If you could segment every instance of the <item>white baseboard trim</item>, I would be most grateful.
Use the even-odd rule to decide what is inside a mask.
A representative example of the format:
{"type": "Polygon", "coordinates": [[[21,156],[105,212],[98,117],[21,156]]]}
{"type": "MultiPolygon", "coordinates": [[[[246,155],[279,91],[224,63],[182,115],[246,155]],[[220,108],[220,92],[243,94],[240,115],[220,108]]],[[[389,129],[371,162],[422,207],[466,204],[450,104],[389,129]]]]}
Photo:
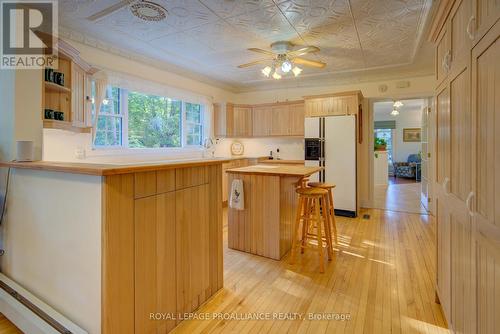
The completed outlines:
{"type": "MultiPolygon", "coordinates": [[[[23,332],[29,334],[59,334],[59,332],[4,290],[0,288],[0,312],[2,313],[23,332]]],[[[42,301],[0,272],[0,280],[5,283],[43,311],[66,328],[72,333],[77,334],[89,334],[42,301]]]]}

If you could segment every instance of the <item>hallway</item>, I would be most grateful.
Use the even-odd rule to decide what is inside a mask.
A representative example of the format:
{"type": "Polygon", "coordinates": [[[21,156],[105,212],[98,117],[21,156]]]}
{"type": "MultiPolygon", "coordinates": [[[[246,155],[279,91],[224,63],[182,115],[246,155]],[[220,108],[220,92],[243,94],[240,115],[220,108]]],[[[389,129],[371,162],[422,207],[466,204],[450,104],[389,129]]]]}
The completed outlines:
{"type": "Polygon", "coordinates": [[[421,184],[413,182],[414,183],[389,184],[388,186],[380,185],[375,185],[374,192],[374,200],[373,204],[374,208],[401,212],[427,214],[428,213],[421,203],[420,194],[421,184]]]}

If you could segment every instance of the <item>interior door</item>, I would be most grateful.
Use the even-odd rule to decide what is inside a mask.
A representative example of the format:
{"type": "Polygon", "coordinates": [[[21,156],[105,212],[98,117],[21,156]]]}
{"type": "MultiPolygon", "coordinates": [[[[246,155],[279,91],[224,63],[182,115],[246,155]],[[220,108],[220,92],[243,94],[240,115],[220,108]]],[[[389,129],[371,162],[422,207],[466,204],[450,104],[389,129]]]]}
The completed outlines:
{"type": "Polygon", "coordinates": [[[476,280],[475,285],[477,293],[477,333],[492,333],[497,331],[500,326],[500,284],[500,155],[500,83],[500,24],[497,22],[472,51],[472,96],[473,128],[473,153],[472,157],[474,174],[473,185],[475,196],[472,202],[474,214],[473,220],[474,236],[473,251],[475,255],[476,280]]]}

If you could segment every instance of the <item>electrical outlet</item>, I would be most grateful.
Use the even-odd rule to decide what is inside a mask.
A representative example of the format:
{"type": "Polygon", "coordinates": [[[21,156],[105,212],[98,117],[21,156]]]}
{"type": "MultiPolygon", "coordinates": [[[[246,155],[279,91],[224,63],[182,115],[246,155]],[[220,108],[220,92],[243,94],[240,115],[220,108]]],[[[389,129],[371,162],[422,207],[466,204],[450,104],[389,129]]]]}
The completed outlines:
{"type": "Polygon", "coordinates": [[[84,148],[82,147],[77,147],[75,150],[75,157],[78,159],[85,159],[86,157],[86,152],[84,148]]]}

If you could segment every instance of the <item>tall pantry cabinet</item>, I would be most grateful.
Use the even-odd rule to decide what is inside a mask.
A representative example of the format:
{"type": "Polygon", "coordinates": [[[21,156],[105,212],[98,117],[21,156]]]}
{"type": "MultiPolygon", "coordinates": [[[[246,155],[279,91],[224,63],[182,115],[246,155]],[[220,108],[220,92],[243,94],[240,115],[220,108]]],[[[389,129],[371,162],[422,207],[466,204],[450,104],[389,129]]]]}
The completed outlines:
{"type": "Polygon", "coordinates": [[[500,249],[500,48],[500,2],[493,0],[450,0],[440,2],[432,25],[430,38],[435,43],[436,103],[436,170],[437,268],[437,294],[450,327],[457,333],[492,333],[500,327],[500,249]]]}

